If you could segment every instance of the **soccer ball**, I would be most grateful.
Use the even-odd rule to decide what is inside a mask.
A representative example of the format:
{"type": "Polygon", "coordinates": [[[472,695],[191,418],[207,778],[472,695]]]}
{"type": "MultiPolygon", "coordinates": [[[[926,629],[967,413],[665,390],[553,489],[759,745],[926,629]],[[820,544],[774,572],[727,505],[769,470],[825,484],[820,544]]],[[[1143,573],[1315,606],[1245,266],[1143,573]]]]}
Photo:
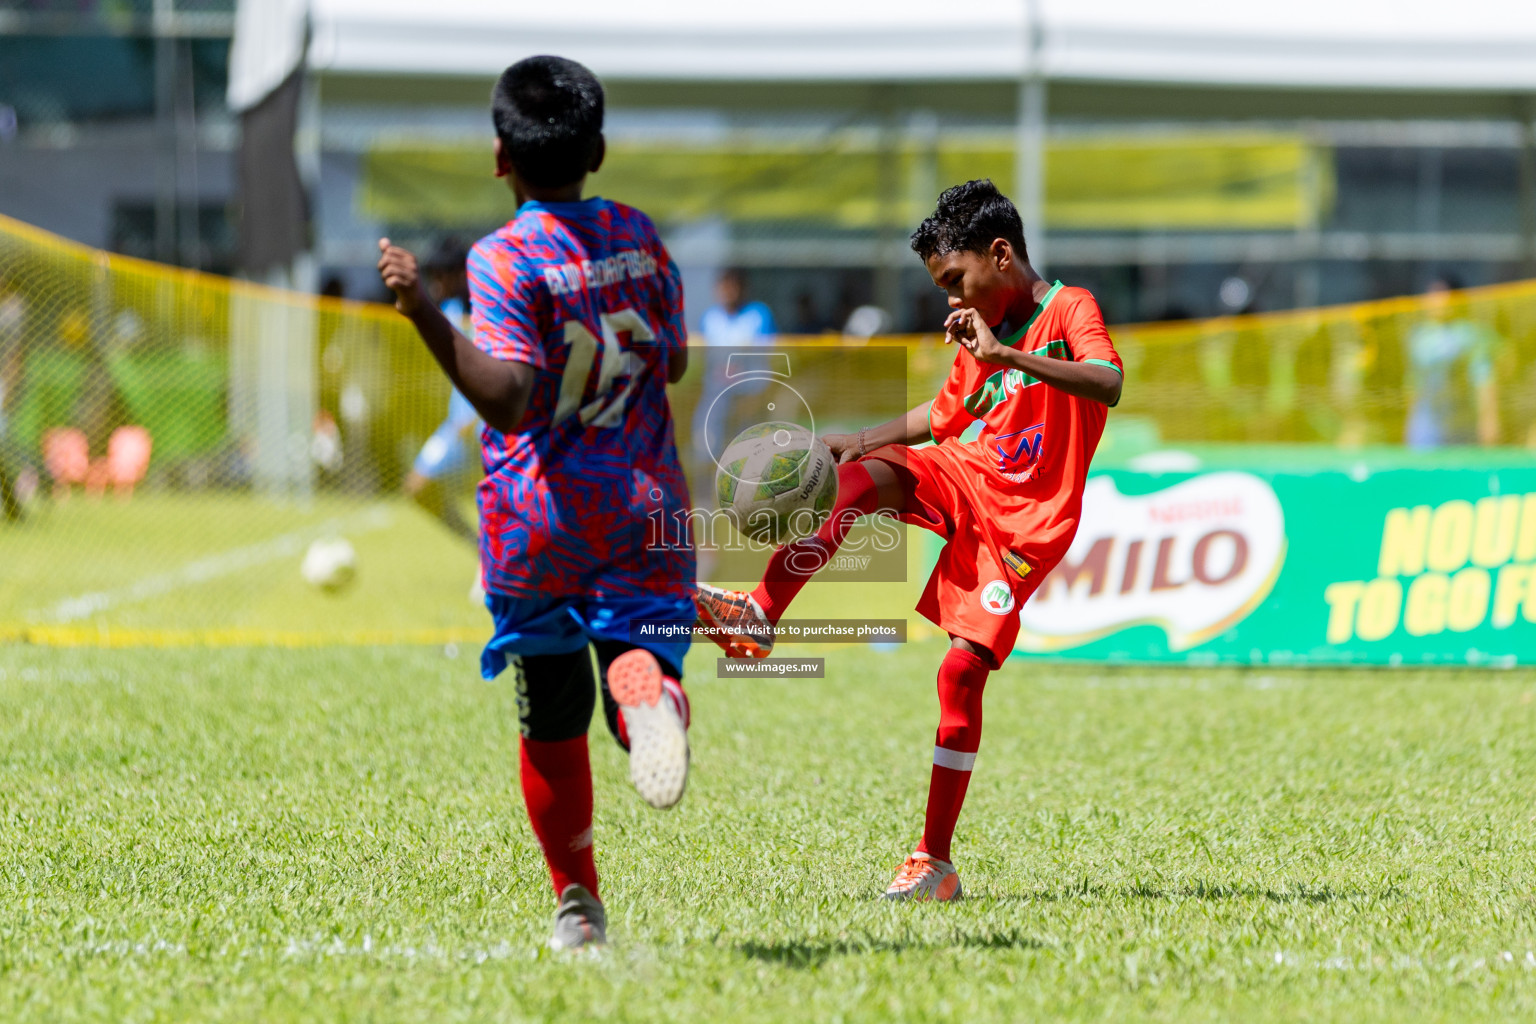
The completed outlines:
{"type": "Polygon", "coordinates": [[[836,462],[827,446],[804,427],[790,422],[772,421],[746,428],[732,440],[719,460],[716,481],[717,502],[739,532],[755,542],[778,545],[814,534],[832,511],[837,497],[836,462]]]}
{"type": "Polygon", "coordinates": [[[349,542],[342,538],[316,540],[308,547],[301,564],[301,573],[306,582],[319,589],[331,593],[339,592],[355,579],[357,567],[355,550],[349,542]]]}

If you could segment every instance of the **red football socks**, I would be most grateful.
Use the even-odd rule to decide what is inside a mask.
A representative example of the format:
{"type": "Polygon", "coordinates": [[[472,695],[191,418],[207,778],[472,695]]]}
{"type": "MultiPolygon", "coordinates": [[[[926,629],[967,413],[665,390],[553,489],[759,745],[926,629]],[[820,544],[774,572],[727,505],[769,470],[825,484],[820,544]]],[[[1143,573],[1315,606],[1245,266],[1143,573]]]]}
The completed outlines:
{"type": "Polygon", "coordinates": [[[938,672],[938,691],[941,715],[936,735],[934,757],[923,836],[917,849],[945,862],[950,861],[950,845],[966,793],[981,736],[983,689],[991,668],[984,657],[952,647],[946,654],[938,672]]]}
{"type": "Polygon", "coordinates": [[[592,820],[593,797],[586,735],[551,743],[522,738],[521,743],[521,785],[533,830],[543,850],[557,896],[571,883],[581,884],[596,897],[598,890],[593,851],[592,820]]]}
{"type": "Polygon", "coordinates": [[[877,488],[867,468],[858,461],[838,466],[838,498],[832,513],[816,535],[779,548],[770,559],[762,582],[753,592],[753,597],[771,622],[777,623],[790,603],[814,574],[825,566],[841,545],[857,519],[875,512],[878,507],[877,488]]]}

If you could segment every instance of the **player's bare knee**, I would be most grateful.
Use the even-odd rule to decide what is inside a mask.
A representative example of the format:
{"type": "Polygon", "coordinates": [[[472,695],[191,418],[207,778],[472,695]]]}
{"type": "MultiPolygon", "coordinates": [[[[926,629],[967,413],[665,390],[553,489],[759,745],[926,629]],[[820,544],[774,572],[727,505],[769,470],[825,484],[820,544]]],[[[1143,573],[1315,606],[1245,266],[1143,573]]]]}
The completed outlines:
{"type": "Polygon", "coordinates": [[[1000,668],[1000,662],[994,653],[986,646],[957,635],[951,635],[951,649],[965,652],[985,662],[989,669],[994,671],[1000,668]]]}

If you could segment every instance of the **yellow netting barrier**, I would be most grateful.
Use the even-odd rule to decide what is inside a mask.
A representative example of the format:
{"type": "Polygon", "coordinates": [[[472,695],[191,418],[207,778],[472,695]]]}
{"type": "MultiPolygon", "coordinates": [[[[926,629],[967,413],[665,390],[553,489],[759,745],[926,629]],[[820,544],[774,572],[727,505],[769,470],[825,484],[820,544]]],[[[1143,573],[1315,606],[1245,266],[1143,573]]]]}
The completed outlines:
{"type": "MultiPolygon", "coordinates": [[[[445,417],[450,389],[406,322],[385,306],[315,298],[103,253],[0,217],[0,642],[121,645],[380,643],[393,642],[469,643],[486,633],[485,612],[469,595],[476,567],[473,548],[401,494],[415,454],[445,417]],[[306,583],[298,569],[309,544],[345,536],[357,550],[357,581],[339,597],[306,583]]],[[[1426,400],[1444,430],[1524,445],[1536,408],[1536,282],[1462,291],[1443,299],[1408,298],[1327,309],[1114,329],[1127,369],[1127,390],[1110,428],[1144,447],[1173,442],[1400,444],[1426,400]]],[[[829,430],[856,427],[887,407],[930,397],[953,357],[933,336],[900,338],[902,356],[876,378],[813,368],[840,365],[833,350],[810,356],[799,379],[829,430]]],[[[691,410],[702,386],[694,373],[673,395],[681,450],[689,463],[691,410]]],[[[468,480],[447,496],[470,515],[468,480]]]]}
{"type": "MultiPolygon", "coordinates": [[[[445,416],[449,387],[405,321],[385,306],[315,298],[100,252],[0,217],[0,492],[0,637],[37,643],[148,644],[455,642],[485,635],[485,612],[467,597],[476,572],[474,550],[400,496],[413,456],[445,416]],[[348,538],[357,552],[357,580],[340,599],[305,583],[298,566],[311,542],[334,537],[348,538]]],[[[467,485],[451,497],[467,502],[467,485]]]]}
{"type": "Polygon", "coordinates": [[[1113,331],[1130,380],[1119,413],[1153,423],[1162,441],[1308,443],[1350,446],[1405,443],[1529,445],[1536,440],[1530,429],[1536,421],[1536,282],[1526,281],[1429,296],[1404,297],[1350,305],[1197,321],[1125,326],[1113,331]]]}

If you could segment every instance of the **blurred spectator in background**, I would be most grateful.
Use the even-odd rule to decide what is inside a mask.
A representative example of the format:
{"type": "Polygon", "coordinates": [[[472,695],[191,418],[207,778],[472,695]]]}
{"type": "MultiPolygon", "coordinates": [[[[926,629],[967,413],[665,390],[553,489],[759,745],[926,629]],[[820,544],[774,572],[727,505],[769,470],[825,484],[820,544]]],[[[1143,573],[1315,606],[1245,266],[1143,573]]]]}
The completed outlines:
{"type": "Polygon", "coordinates": [[[22,464],[8,435],[7,409],[14,405],[19,392],[23,367],[22,334],[26,317],[26,304],[21,295],[11,292],[0,280],[0,512],[8,522],[21,519],[21,503],[18,498],[16,484],[22,464]]]}
{"type": "MultiPolygon", "coordinates": [[[[701,319],[701,332],[707,349],[753,347],[773,344],[776,339],[776,325],[770,309],[763,302],[747,302],[745,276],[743,270],[732,268],[723,272],[716,285],[717,303],[706,310],[701,319]]],[[[716,398],[726,391],[731,371],[729,353],[712,353],[706,350],[703,354],[703,388],[692,422],[692,437],[697,458],[709,465],[709,479],[713,479],[712,461],[709,456],[710,442],[714,441],[714,451],[720,452],[739,429],[745,427],[734,409],[717,410],[713,429],[722,436],[711,439],[708,435],[711,409],[716,398]]],[[[767,389],[768,381],[738,384],[731,392],[733,398],[749,398],[767,389]]]]}
{"type": "MultiPolygon", "coordinates": [[[[483,426],[474,408],[456,389],[451,389],[446,418],[423,445],[403,485],[407,495],[456,534],[473,544],[478,542],[477,528],[461,512],[458,502],[470,479],[481,471],[480,452],[474,441],[483,426]]],[[[466,267],[468,248],[462,241],[450,238],[442,242],[424,267],[430,294],[442,311],[467,336],[472,337],[466,267]]]]}
{"type": "Polygon", "coordinates": [[[860,276],[855,271],[845,270],[840,276],[837,298],[829,322],[829,328],[834,331],[840,331],[847,322],[850,316],[864,301],[859,297],[869,291],[868,282],[860,280],[860,276]]]}
{"type": "Polygon", "coordinates": [[[813,334],[820,333],[826,328],[826,324],[821,317],[813,297],[809,291],[801,290],[796,298],[795,320],[793,328],[795,333],[804,334],[813,334]]]}
{"type": "Polygon", "coordinates": [[[866,304],[852,310],[842,328],[843,336],[848,339],[867,340],[878,334],[888,333],[893,328],[893,319],[888,311],[877,305],[866,304]]]}
{"type": "MultiPolygon", "coordinates": [[[[343,485],[342,471],[346,466],[344,440],[335,412],[340,396],[329,380],[338,375],[345,364],[345,348],[340,337],[344,319],[333,310],[322,305],[319,316],[318,347],[323,378],[319,391],[318,408],[312,421],[310,448],[311,460],[318,474],[318,483],[325,488],[337,488],[343,485]]],[[[346,296],[345,283],[339,274],[329,274],[324,279],[319,292],[321,298],[344,300],[346,296]]]]}
{"type": "Polygon", "coordinates": [[[329,410],[322,408],[317,410],[312,422],[310,449],[311,459],[318,473],[322,486],[333,487],[338,484],[341,471],[344,465],[344,449],[339,425],[329,410]]]}
{"type": "MultiPolygon", "coordinates": [[[[104,404],[98,392],[111,385],[104,370],[99,369],[91,351],[89,319],[81,309],[68,310],[57,318],[52,332],[34,329],[23,348],[22,386],[17,400],[7,403],[7,434],[29,452],[42,453],[46,447],[47,435],[56,428],[68,429],[81,436],[80,444],[89,449],[89,439],[82,414],[100,410],[104,404]]],[[[55,485],[78,483],[84,479],[59,480],[55,473],[59,464],[44,457],[43,464],[55,485]]],[[[88,458],[88,451],[76,461],[82,462],[88,458]]]]}
{"type": "Polygon", "coordinates": [[[926,334],[942,334],[945,321],[950,312],[944,293],[937,289],[918,288],[910,293],[910,329],[913,333],[926,334]]]}
{"type": "Polygon", "coordinates": [[[744,271],[732,267],[722,274],[716,286],[717,303],[705,311],[701,320],[701,331],[708,346],[732,346],[741,347],[772,343],[777,331],[772,313],[767,305],[758,301],[746,302],[746,284],[744,271]]]}
{"type": "Polygon", "coordinates": [[[1495,364],[1503,340],[1493,330],[1466,317],[1464,311],[1453,309],[1453,293],[1461,287],[1460,282],[1446,274],[1432,280],[1425,292],[1427,318],[1412,329],[1407,338],[1407,422],[1404,439],[1410,448],[1422,449],[1461,444],[1495,445],[1500,441],[1495,364]]]}
{"type": "MultiPolygon", "coordinates": [[[[715,401],[729,388],[732,370],[730,351],[711,351],[773,345],[778,329],[769,306],[759,301],[747,301],[745,271],[734,267],[723,271],[716,284],[716,304],[705,310],[699,325],[704,343],[701,393],[691,421],[691,439],[694,453],[690,488],[697,507],[714,508],[716,459],[738,432],[761,418],[754,398],[771,386],[770,378],[760,377],[739,381],[719,409],[715,401]]],[[[713,571],[715,553],[706,539],[697,550],[697,571],[702,579],[713,571]]]]}

